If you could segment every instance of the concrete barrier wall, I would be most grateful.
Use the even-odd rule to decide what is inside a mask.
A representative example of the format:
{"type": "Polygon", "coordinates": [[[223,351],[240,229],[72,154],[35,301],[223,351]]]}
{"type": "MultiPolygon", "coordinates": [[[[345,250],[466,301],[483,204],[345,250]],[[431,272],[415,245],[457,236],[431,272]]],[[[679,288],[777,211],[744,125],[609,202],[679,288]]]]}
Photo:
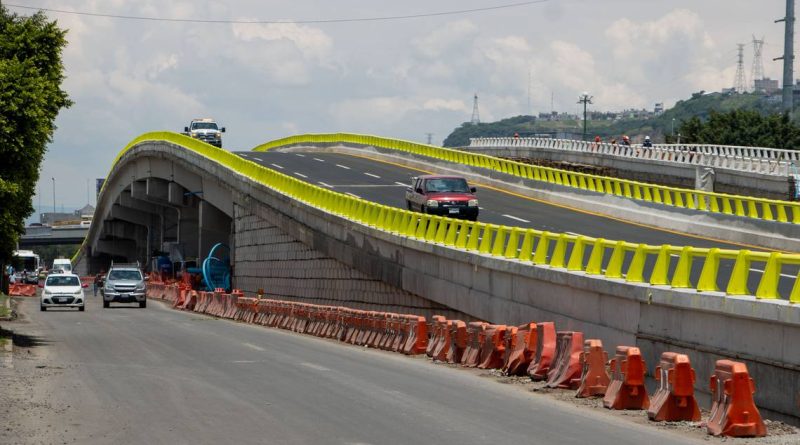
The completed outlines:
{"type": "MultiPolygon", "coordinates": [[[[697,165],[691,164],[683,164],[592,153],[542,148],[520,147],[501,147],[483,148],[469,147],[462,150],[493,156],[530,159],[590,165],[611,170],[610,174],[617,178],[689,188],[694,188],[697,165]]],[[[720,168],[715,168],[715,192],[762,197],[773,199],[789,200],[793,199],[793,186],[788,176],[782,176],[720,168]]]]}
{"type": "MultiPolygon", "coordinates": [[[[786,416],[800,418],[797,402],[800,395],[800,350],[796,342],[800,335],[800,308],[785,301],[757,300],[751,297],[727,297],[718,293],[699,293],[634,284],[479,254],[396,236],[326,213],[257,184],[202,157],[167,144],[146,144],[133,149],[129,156],[165,156],[185,163],[196,171],[232,188],[236,205],[246,210],[239,215],[254,225],[248,229],[242,226],[241,242],[260,235],[244,235],[249,231],[263,230],[264,239],[254,243],[268,246],[285,233],[292,240],[321,254],[357,271],[367,280],[379,280],[388,286],[467,315],[494,323],[512,324],[549,320],[555,321],[559,329],[584,331],[588,337],[603,339],[605,345],[637,345],[644,351],[651,369],[662,351],[677,349],[689,354],[697,372],[697,389],[706,392],[709,373],[716,358],[723,356],[746,361],[758,386],[756,400],[761,408],[786,416]],[[260,225],[250,214],[267,221],[270,225],[260,225]]],[[[240,277],[261,278],[267,291],[273,277],[263,269],[253,268],[240,277]]],[[[286,293],[299,293],[301,278],[294,283],[284,283],[286,293]]],[[[238,261],[260,263],[258,258],[237,257],[238,261]]]]}

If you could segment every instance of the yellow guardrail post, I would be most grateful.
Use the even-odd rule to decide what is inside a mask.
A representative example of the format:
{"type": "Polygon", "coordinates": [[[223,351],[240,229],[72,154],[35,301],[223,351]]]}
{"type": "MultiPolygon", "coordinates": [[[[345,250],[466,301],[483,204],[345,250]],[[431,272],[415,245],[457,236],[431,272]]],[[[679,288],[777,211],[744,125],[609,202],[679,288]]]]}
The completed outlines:
{"type": "Polygon", "coordinates": [[[464,220],[458,230],[458,233],[455,245],[456,248],[465,249],[467,244],[467,240],[469,235],[469,231],[472,227],[472,223],[468,223],[464,220]]]}
{"type": "Polygon", "coordinates": [[[784,223],[788,223],[788,219],[786,209],[784,205],[782,204],[776,204],[777,216],[777,221],[784,223]]]}
{"type": "Polygon", "coordinates": [[[460,224],[463,228],[463,221],[458,223],[453,221],[448,223],[448,227],[446,235],[444,240],[444,244],[450,246],[454,246],[456,243],[456,239],[458,232],[458,228],[460,224]]]}
{"type": "Polygon", "coordinates": [[[438,225],[435,236],[435,242],[438,244],[444,244],[446,235],[448,230],[448,226],[455,227],[455,222],[447,218],[442,218],[438,223],[438,225]]]}
{"type": "Polygon", "coordinates": [[[590,256],[586,269],[586,273],[592,275],[600,275],[602,272],[602,262],[604,257],[605,251],[605,240],[602,238],[597,238],[593,244],[592,250],[590,256]]]}
{"type": "Polygon", "coordinates": [[[800,271],[795,279],[793,287],[789,299],[790,303],[796,304],[800,304],[800,271]]]}
{"type": "MultiPolygon", "coordinates": [[[[691,267],[693,258],[693,247],[686,246],[681,249],[681,251],[678,262],[675,269],[671,283],[672,288],[687,288],[692,287],[690,280],[691,267]]],[[[703,199],[702,195],[699,199],[703,199]]]]}
{"type": "Polygon", "coordinates": [[[511,230],[504,254],[505,258],[517,258],[519,254],[518,250],[519,240],[519,231],[522,230],[514,226],[511,230]]]}
{"type": "Polygon", "coordinates": [[[428,222],[426,229],[424,236],[423,234],[425,240],[434,241],[437,229],[440,223],[441,219],[436,216],[431,216],[428,222]]]}
{"type": "Polygon", "coordinates": [[[431,215],[424,214],[420,216],[416,231],[414,237],[418,239],[424,239],[427,228],[431,220],[431,215]]]}
{"type": "Polygon", "coordinates": [[[471,223],[471,228],[468,241],[466,247],[467,250],[472,251],[478,250],[480,235],[480,233],[485,225],[484,223],[471,223]]]}
{"type": "Polygon", "coordinates": [[[507,230],[505,226],[499,226],[499,227],[495,235],[491,252],[491,256],[500,256],[504,253],[504,249],[506,240],[506,232],[507,230]]]}
{"type": "Polygon", "coordinates": [[[697,291],[718,291],[719,289],[717,282],[720,258],[719,251],[720,253],[720,248],[711,248],[705,257],[703,266],[697,287],[697,291]]]}
{"type": "Polygon", "coordinates": [[[550,232],[545,231],[540,234],[539,239],[535,247],[535,251],[533,259],[534,264],[547,264],[547,256],[549,247],[550,237],[550,232]]]}
{"type": "Polygon", "coordinates": [[[551,256],[549,264],[551,267],[558,268],[565,268],[565,260],[567,239],[567,235],[562,233],[558,237],[551,256]]]}
{"type": "Polygon", "coordinates": [[[781,253],[777,252],[772,252],[767,261],[763,274],[756,291],[756,297],[760,299],[775,299],[779,298],[778,287],[780,277],[781,265],[781,253]]]}
{"type": "Polygon", "coordinates": [[[769,221],[773,221],[774,220],[773,215],[770,204],[767,202],[762,202],[762,219],[769,221]]]}
{"type": "Polygon", "coordinates": [[[497,226],[490,224],[486,224],[483,228],[480,245],[478,249],[479,253],[484,254],[488,254],[491,249],[491,244],[493,236],[494,231],[497,226]]]}
{"type": "Polygon", "coordinates": [[[535,230],[531,229],[527,229],[525,232],[520,250],[518,259],[521,261],[530,261],[532,256],[535,230]]]}
{"type": "Polygon", "coordinates": [[[605,276],[607,278],[617,279],[622,278],[622,269],[625,253],[625,246],[623,241],[618,241],[614,244],[614,248],[610,259],[606,269],[605,276]]]}
{"type": "Polygon", "coordinates": [[[582,235],[578,235],[575,239],[567,266],[567,270],[572,271],[579,271],[583,270],[583,263],[585,251],[586,237],[582,235]]]}
{"type": "Polygon", "coordinates": [[[645,263],[647,258],[646,244],[638,244],[636,248],[626,275],[626,281],[640,283],[644,281],[643,275],[645,263]]]}
{"type": "Polygon", "coordinates": [[[662,245],[659,250],[654,267],[651,273],[651,276],[649,281],[651,285],[669,285],[668,275],[671,258],[671,245],[662,245]]]}
{"type": "Polygon", "coordinates": [[[747,286],[747,281],[749,276],[750,262],[750,250],[740,250],[738,254],[725,292],[729,295],[746,295],[750,293],[747,286]]]}

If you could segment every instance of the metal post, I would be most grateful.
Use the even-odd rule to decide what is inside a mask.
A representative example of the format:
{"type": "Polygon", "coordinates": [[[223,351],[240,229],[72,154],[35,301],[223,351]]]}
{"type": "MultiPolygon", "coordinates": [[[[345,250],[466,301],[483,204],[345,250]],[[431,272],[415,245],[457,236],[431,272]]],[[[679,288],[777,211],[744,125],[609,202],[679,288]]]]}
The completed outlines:
{"type": "Polygon", "coordinates": [[[53,218],[55,218],[56,208],[56,190],[55,179],[56,178],[52,177],[53,191],[53,218]]]}
{"type": "Polygon", "coordinates": [[[584,92],[579,98],[578,104],[583,104],[584,111],[583,114],[583,136],[582,140],[586,141],[587,131],[587,105],[592,103],[592,96],[589,96],[588,92],[584,92]]]}
{"type": "Polygon", "coordinates": [[[794,0],[786,0],[786,14],[784,18],[775,21],[776,23],[781,22],[785,22],[785,26],[784,53],[782,57],[776,58],[772,60],[783,60],[783,79],[782,104],[785,111],[791,112],[793,108],[793,61],[794,57],[793,52],[794,24],[794,0]]]}

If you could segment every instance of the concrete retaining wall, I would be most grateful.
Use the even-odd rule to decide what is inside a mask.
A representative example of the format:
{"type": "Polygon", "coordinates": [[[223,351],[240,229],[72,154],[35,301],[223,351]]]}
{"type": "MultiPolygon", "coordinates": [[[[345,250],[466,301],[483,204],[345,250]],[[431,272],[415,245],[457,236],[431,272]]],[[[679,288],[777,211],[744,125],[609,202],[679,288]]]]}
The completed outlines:
{"type": "MultiPolygon", "coordinates": [[[[595,154],[582,152],[539,148],[522,147],[482,148],[469,147],[461,149],[465,151],[501,157],[523,158],[590,165],[609,169],[611,175],[618,178],[694,189],[697,166],[672,162],[638,159],[619,156],[595,154]]],[[[715,168],[715,184],[714,191],[718,192],[785,200],[790,200],[793,196],[793,185],[789,177],[725,169],[715,168]]]]}

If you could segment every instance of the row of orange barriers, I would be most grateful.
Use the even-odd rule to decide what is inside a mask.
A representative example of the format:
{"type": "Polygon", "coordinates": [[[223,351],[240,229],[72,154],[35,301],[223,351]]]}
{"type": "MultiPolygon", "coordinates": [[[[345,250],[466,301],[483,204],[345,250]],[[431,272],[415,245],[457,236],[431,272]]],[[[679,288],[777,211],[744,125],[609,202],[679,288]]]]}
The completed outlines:
{"type": "Polygon", "coordinates": [[[21,296],[32,297],[36,295],[36,290],[37,286],[33,284],[9,283],[9,296],[21,296]]]}
{"type": "MultiPolygon", "coordinates": [[[[482,369],[501,369],[506,375],[527,376],[536,381],[543,381],[547,387],[574,390],[576,397],[602,397],[605,408],[617,410],[645,410],[652,421],[700,421],[701,415],[694,393],[695,375],[687,355],[665,351],[653,375],[660,385],[651,398],[645,386],[646,365],[638,348],[619,345],[610,361],[600,339],[586,339],[580,331],[557,331],[553,322],[529,323],[519,326],[498,325],[482,322],[467,322],[434,315],[429,324],[424,316],[357,310],[339,306],[328,306],[261,298],[250,298],[235,290],[229,294],[218,288],[215,292],[196,292],[184,284],[148,283],[148,297],[163,299],[180,309],[332,339],[347,343],[409,354],[426,354],[434,360],[482,369]]],[[[708,434],[741,437],[766,435],[766,429],[752,398],[755,388],[744,364],[720,359],[711,380],[712,408],[707,424],[708,434]]]]}
{"type": "MultiPolygon", "coordinates": [[[[645,410],[652,421],[700,421],[701,413],[694,395],[695,374],[687,355],[665,351],[653,375],[659,384],[657,391],[650,397],[645,386],[647,367],[638,348],[629,346],[617,346],[614,357],[610,361],[600,339],[585,339],[581,331],[556,331],[553,322],[531,323],[519,326],[494,325],[482,322],[466,323],[460,320],[448,320],[441,316],[434,316],[430,327],[431,337],[426,353],[434,360],[484,369],[501,369],[506,375],[519,376],[528,375],[531,379],[545,382],[546,387],[576,390],[576,397],[602,397],[604,407],[615,410],[645,410]]],[[[712,406],[707,428],[708,434],[741,437],[758,437],[766,435],[766,429],[752,398],[755,388],[744,364],[727,360],[718,360],[711,380],[712,406]]]]}

